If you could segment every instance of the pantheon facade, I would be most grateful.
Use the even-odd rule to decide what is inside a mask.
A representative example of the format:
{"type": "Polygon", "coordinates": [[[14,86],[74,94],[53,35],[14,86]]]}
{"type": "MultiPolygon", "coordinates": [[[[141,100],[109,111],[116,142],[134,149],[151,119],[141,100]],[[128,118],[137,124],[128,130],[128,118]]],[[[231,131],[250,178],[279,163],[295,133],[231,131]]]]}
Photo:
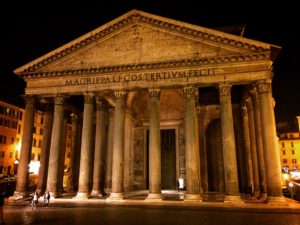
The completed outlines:
{"type": "Polygon", "coordinates": [[[242,201],[250,195],[265,202],[283,202],[280,163],[274,116],[274,100],[272,94],[273,62],[280,51],[280,47],[216,30],[190,24],[135,10],[133,10],[117,18],[13,71],[26,82],[25,97],[26,102],[24,131],[18,171],[17,186],[13,198],[18,199],[27,195],[29,182],[28,167],[31,153],[34,113],[37,108],[43,109],[45,117],[41,161],[37,188],[41,193],[48,189],[53,197],[59,198],[63,192],[62,185],[64,167],[65,123],[72,123],[72,159],[71,172],[67,191],[74,193],[74,199],[87,199],[93,196],[107,196],[107,201],[121,201],[127,192],[137,190],[149,190],[145,201],[160,201],[165,199],[162,190],[178,190],[178,180],[184,180],[184,201],[208,201],[214,198],[219,198],[223,201],[242,201]]]}

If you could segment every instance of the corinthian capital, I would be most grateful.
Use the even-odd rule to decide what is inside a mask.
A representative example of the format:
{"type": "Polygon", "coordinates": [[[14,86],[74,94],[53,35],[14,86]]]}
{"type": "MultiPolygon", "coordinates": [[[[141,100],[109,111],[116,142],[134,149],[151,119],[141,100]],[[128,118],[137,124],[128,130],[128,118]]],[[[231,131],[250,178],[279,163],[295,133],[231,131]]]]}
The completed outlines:
{"type": "Polygon", "coordinates": [[[85,93],[84,96],[84,103],[87,104],[93,104],[94,103],[94,99],[95,97],[94,93],[85,93]]]}
{"type": "Polygon", "coordinates": [[[116,91],[115,93],[114,91],[114,95],[118,101],[119,98],[120,99],[124,99],[126,95],[126,92],[124,91],[116,91]]]}
{"type": "Polygon", "coordinates": [[[271,80],[260,80],[262,81],[258,81],[256,84],[256,86],[258,93],[271,93],[272,91],[271,80]]]}
{"type": "Polygon", "coordinates": [[[154,89],[150,88],[149,91],[149,93],[150,99],[159,100],[161,91],[159,90],[161,89],[153,88],[154,89]]]}
{"type": "Polygon", "coordinates": [[[232,85],[227,83],[223,84],[219,84],[217,87],[218,91],[219,91],[219,95],[220,97],[231,96],[231,89],[232,85]]]}
{"type": "Polygon", "coordinates": [[[197,88],[196,88],[193,86],[188,86],[183,88],[183,92],[184,98],[196,97],[194,98],[196,98],[198,94],[198,92],[197,88]]]}
{"type": "Polygon", "coordinates": [[[37,100],[37,97],[34,95],[24,95],[22,96],[26,103],[26,105],[35,105],[37,100]]]}
{"type": "Polygon", "coordinates": [[[108,110],[109,106],[109,105],[106,100],[99,95],[96,95],[95,100],[96,98],[96,105],[97,111],[104,111],[108,110]]]}
{"type": "Polygon", "coordinates": [[[60,105],[64,104],[66,100],[66,96],[60,95],[58,95],[54,97],[54,104],[56,105],[60,105]]]}

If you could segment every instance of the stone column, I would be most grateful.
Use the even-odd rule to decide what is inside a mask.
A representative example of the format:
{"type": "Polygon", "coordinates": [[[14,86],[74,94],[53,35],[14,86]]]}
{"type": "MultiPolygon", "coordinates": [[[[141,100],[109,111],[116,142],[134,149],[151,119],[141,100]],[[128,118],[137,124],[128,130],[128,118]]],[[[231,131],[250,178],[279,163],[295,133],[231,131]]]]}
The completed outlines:
{"type": "Polygon", "coordinates": [[[251,154],[253,174],[254,190],[254,196],[259,197],[259,172],[258,168],[257,151],[256,139],[255,130],[255,122],[254,118],[253,107],[252,102],[250,98],[247,98],[246,101],[248,115],[249,125],[250,140],[251,154]]]}
{"type": "Polygon", "coordinates": [[[220,100],[220,111],[222,134],[222,144],[224,164],[225,191],[225,201],[239,201],[240,199],[238,180],[237,165],[236,156],[235,139],[234,132],[233,119],[231,99],[231,85],[227,84],[219,84],[218,88],[220,100]]]}
{"type": "MultiPolygon", "coordinates": [[[[250,138],[249,125],[249,120],[247,111],[247,107],[244,105],[242,106],[242,110],[243,116],[242,114],[243,122],[243,132],[245,149],[246,163],[248,180],[248,184],[249,188],[250,186],[253,187],[254,186],[253,175],[253,170],[251,154],[250,138]]],[[[251,187],[251,191],[252,191],[252,189],[251,187]]]]}
{"type": "Polygon", "coordinates": [[[69,114],[67,111],[65,111],[64,116],[62,129],[61,142],[61,149],[59,158],[60,160],[59,165],[58,182],[58,189],[59,195],[63,194],[64,190],[63,184],[64,178],[65,157],[66,148],[66,144],[67,126],[68,113],[69,114]]]}
{"type": "Polygon", "coordinates": [[[17,199],[25,197],[28,191],[29,179],[29,165],[31,157],[32,142],[33,134],[34,119],[35,113],[35,109],[36,97],[31,95],[27,95],[25,96],[24,97],[26,102],[25,111],[24,125],[22,141],[21,151],[19,163],[18,168],[16,190],[13,195],[11,199],[17,199]]]}
{"type": "Polygon", "coordinates": [[[43,194],[45,192],[47,181],[48,169],[49,161],[50,149],[51,137],[53,122],[53,106],[51,103],[48,102],[44,103],[43,102],[44,114],[43,135],[41,150],[40,166],[38,175],[37,190],[39,194],[43,194]]]}
{"type": "Polygon", "coordinates": [[[108,150],[106,160],[106,175],[105,184],[106,190],[105,188],[106,193],[111,193],[112,179],[112,171],[113,145],[114,127],[114,108],[110,108],[109,111],[109,121],[108,130],[107,145],[108,143],[107,150],[108,150]]]}
{"type": "Polygon", "coordinates": [[[261,122],[260,112],[259,105],[259,100],[258,98],[256,89],[252,89],[250,92],[253,106],[254,119],[255,123],[256,146],[257,152],[257,156],[258,166],[259,176],[260,196],[262,198],[266,198],[267,191],[266,182],[265,166],[264,159],[264,152],[262,139],[261,122]]]}
{"type": "Polygon", "coordinates": [[[146,200],[162,200],[161,185],[161,157],[160,134],[160,106],[159,108],[160,90],[158,89],[149,89],[149,120],[150,124],[149,131],[149,193],[146,200]]]}
{"type": "Polygon", "coordinates": [[[94,196],[100,196],[100,197],[104,195],[105,169],[105,162],[107,147],[107,130],[106,130],[108,119],[108,109],[109,107],[106,101],[99,96],[96,96],[96,109],[97,107],[96,116],[96,131],[94,159],[93,187],[91,195],[94,196]]]}
{"type": "Polygon", "coordinates": [[[47,190],[49,190],[51,196],[55,198],[59,196],[59,181],[58,183],[59,175],[59,166],[61,154],[59,153],[63,150],[61,149],[62,145],[61,143],[62,139],[63,123],[64,113],[64,109],[65,97],[63,96],[58,96],[54,97],[54,115],[52,131],[51,140],[50,152],[49,161],[48,177],[47,182],[47,190]]]}
{"type": "Polygon", "coordinates": [[[183,91],[184,97],[184,113],[185,121],[184,119],[185,125],[185,149],[186,171],[186,191],[185,200],[201,200],[200,173],[200,163],[199,148],[197,147],[197,143],[195,128],[197,121],[195,117],[195,100],[197,89],[194,87],[188,86],[190,87],[184,87],[183,91]]]}
{"type": "Polygon", "coordinates": [[[120,91],[115,93],[116,101],[115,112],[114,135],[113,139],[114,141],[113,145],[112,180],[112,191],[109,198],[106,200],[122,200],[124,197],[124,186],[123,188],[124,180],[124,143],[125,111],[125,100],[126,92],[120,91]]]}
{"type": "Polygon", "coordinates": [[[94,93],[86,93],[84,96],[84,106],[83,125],[82,130],[81,149],[80,162],[79,181],[78,192],[75,198],[84,199],[89,198],[89,184],[92,174],[92,166],[93,142],[92,144],[93,138],[93,131],[94,109],[94,93]]]}
{"type": "Polygon", "coordinates": [[[265,162],[266,173],[267,181],[267,191],[268,195],[267,199],[270,203],[271,201],[280,202],[285,201],[282,194],[281,177],[280,156],[277,138],[276,133],[276,129],[275,118],[273,108],[272,89],[270,80],[262,80],[256,83],[256,87],[258,92],[258,96],[259,100],[262,130],[263,145],[265,162]]]}
{"type": "Polygon", "coordinates": [[[74,191],[78,191],[79,172],[80,166],[80,162],[81,148],[80,150],[81,145],[82,129],[83,117],[82,113],[79,113],[75,116],[77,117],[76,120],[78,122],[75,122],[75,118],[72,119],[72,124],[76,123],[76,128],[73,128],[72,126],[72,138],[74,138],[74,140],[72,140],[73,148],[74,148],[73,157],[73,164],[72,173],[73,185],[74,191]]]}

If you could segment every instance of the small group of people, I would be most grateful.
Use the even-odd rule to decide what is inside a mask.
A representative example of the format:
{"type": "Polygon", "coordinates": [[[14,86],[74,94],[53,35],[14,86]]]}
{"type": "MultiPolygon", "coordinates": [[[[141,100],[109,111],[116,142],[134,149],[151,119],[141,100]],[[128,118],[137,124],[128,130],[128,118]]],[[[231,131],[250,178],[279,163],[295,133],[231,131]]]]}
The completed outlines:
{"type": "MultiPolygon", "coordinates": [[[[38,192],[36,191],[35,191],[32,198],[31,206],[32,210],[34,208],[36,208],[38,202],[39,196],[38,192]]],[[[44,194],[43,199],[44,197],[44,207],[48,207],[50,199],[50,195],[49,191],[46,191],[44,194]]]]}

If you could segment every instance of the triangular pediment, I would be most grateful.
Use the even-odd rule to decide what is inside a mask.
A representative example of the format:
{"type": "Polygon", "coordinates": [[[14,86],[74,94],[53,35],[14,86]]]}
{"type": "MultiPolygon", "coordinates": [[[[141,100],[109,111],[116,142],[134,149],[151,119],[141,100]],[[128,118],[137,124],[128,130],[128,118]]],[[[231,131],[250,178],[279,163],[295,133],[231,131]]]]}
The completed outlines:
{"type": "Polygon", "coordinates": [[[134,65],[181,60],[192,60],[196,59],[228,57],[232,56],[270,51],[272,45],[217,31],[161,17],[135,10],[132,10],[124,15],[57,49],[15,70],[18,75],[30,73],[72,70],[97,68],[126,65],[134,65]]]}

